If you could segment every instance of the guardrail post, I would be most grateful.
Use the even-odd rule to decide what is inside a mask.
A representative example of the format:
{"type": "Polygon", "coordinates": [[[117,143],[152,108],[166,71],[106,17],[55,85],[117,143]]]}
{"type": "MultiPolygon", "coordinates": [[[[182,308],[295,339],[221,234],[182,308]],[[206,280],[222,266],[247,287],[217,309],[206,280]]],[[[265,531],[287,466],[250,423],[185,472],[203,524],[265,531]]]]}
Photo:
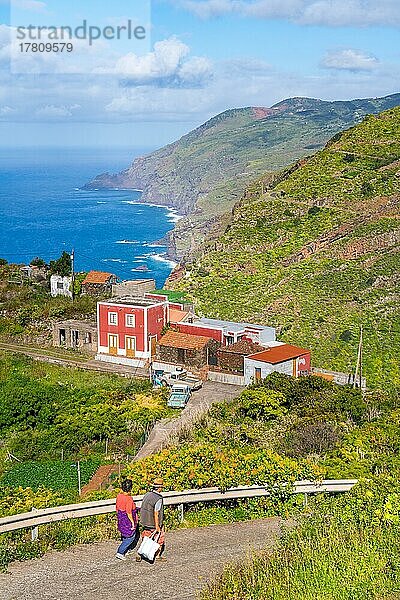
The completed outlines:
{"type": "Polygon", "coordinates": [[[307,508],[308,504],[308,495],[309,494],[305,493],[304,494],[303,502],[304,508],[307,508]]]}
{"type": "MultiPolygon", "coordinates": [[[[33,542],[38,540],[39,534],[39,530],[38,526],[36,526],[32,528],[31,533],[31,541],[33,542]]],[[[31,512],[37,512],[37,509],[34,507],[32,507],[31,512]]]]}
{"type": "Polygon", "coordinates": [[[184,505],[182,502],[180,505],[179,503],[179,508],[180,522],[182,523],[184,520],[184,505]]]}

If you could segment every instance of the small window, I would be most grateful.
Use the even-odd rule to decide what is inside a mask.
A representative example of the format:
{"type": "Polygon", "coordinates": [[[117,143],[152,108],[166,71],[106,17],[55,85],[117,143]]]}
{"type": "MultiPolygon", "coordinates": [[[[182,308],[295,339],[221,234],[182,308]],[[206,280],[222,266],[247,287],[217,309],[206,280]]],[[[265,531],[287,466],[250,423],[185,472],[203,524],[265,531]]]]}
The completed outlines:
{"type": "Polygon", "coordinates": [[[117,325],[118,323],[118,316],[116,312],[109,312],[108,315],[108,324],[111,325],[117,325]]]}
{"type": "Polygon", "coordinates": [[[63,282],[57,282],[57,289],[62,290],[64,289],[64,285],[63,282]]]}
{"type": "Polygon", "coordinates": [[[135,327],[135,315],[133,314],[127,314],[126,317],[126,326],[129,327],[135,327]]]}
{"type": "Polygon", "coordinates": [[[90,332],[86,332],[85,337],[85,343],[87,344],[91,344],[92,342],[92,334],[90,332]]]}

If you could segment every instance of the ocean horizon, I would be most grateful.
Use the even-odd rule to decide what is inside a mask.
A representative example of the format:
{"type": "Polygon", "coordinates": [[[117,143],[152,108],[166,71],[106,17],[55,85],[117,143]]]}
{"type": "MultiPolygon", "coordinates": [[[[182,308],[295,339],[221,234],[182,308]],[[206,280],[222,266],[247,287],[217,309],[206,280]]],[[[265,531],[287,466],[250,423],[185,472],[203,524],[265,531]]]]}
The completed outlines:
{"type": "Polygon", "coordinates": [[[22,148],[8,150],[0,148],[0,257],[17,264],[28,264],[37,255],[47,262],[58,257],[64,251],[75,250],[75,271],[101,270],[113,273],[123,280],[151,277],[155,279],[158,287],[162,286],[176,263],[166,256],[167,248],[161,241],[180,217],[174,209],[158,205],[156,197],[152,203],[140,203],[141,192],[133,190],[81,190],[83,185],[102,172],[114,173],[128,167],[135,157],[148,153],[152,149],[134,149],[22,148]]]}

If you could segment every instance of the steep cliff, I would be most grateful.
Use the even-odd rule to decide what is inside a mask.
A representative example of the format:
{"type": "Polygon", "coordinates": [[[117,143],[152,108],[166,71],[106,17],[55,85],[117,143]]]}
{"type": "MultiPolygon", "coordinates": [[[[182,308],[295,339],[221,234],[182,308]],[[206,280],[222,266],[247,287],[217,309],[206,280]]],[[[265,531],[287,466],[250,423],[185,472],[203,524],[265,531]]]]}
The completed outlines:
{"type": "Polygon", "coordinates": [[[150,154],[136,159],[129,168],[118,174],[102,174],[86,185],[84,189],[109,188],[143,189],[142,201],[153,202],[173,206],[187,217],[179,222],[170,236],[170,255],[181,257],[198,246],[212,227],[220,228],[220,216],[229,211],[240,197],[245,187],[256,177],[268,171],[272,172],[320,149],[333,134],[361,121],[366,114],[379,112],[400,104],[400,93],[384,98],[334,102],[303,98],[294,98],[283,101],[270,108],[252,107],[229,110],[219,114],[177,141],[150,154]]]}

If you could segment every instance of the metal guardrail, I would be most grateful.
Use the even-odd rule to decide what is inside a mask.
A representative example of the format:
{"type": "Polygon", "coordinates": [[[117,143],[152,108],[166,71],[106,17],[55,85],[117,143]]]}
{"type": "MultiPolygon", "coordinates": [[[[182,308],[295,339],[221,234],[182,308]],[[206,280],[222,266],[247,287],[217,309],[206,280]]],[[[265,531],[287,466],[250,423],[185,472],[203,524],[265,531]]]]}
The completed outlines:
{"type": "MultiPolygon", "coordinates": [[[[0,534],[26,528],[35,528],[41,525],[71,519],[107,514],[115,511],[115,498],[97,501],[53,507],[0,518],[0,534]]],[[[172,491],[163,493],[164,506],[181,506],[183,511],[183,505],[188,504],[221,500],[230,500],[263,497],[271,495],[271,491],[268,487],[253,485],[233,488],[223,491],[217,488],[207,488],[182,491],[172,491]]],[[[358,480],[325,480],[318,482],[304,481],[296,481],[290,489],[291,494],[336,493],[350,491],[358,480]]],[[[136,504],[140,507],[143,495],[133,497],[136,504]]]]}

